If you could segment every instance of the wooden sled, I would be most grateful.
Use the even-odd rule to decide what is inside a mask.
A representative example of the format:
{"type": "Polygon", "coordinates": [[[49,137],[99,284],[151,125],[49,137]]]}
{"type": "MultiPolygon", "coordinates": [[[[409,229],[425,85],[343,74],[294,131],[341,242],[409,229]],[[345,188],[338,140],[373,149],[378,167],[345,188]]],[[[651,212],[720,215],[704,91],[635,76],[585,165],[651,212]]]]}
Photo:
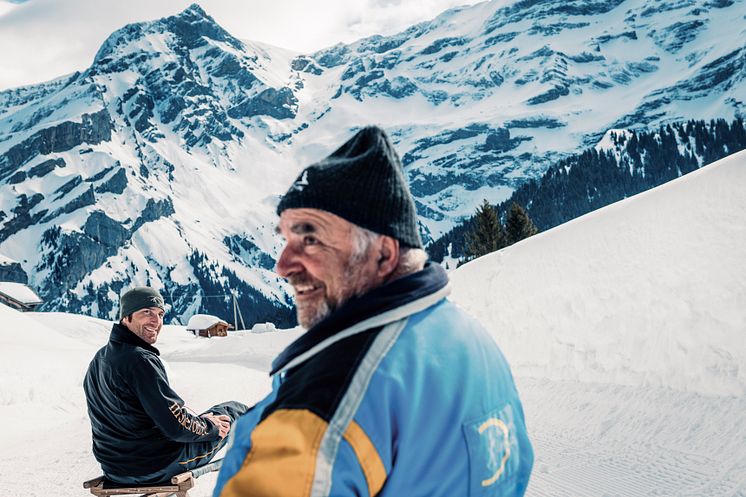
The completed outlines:
{"type": "Polygon", "coordinates": [[[84,489],[89,489],[94,496],[101,497],[120,495],[139,495],[142,497],[168,497],[172,496],[181,497],[189,497],[188,490],[194,487],[196,478],[206,473],[219,470],[222,464],[222,460],[218,460],[205,466],[186,472],[177,475],[171,478],[171,484],[166,484],[147,486],[115,487],[106,487],[104,477],[100,476],[91,480],[86,481],[82,484],[84,489]]]}

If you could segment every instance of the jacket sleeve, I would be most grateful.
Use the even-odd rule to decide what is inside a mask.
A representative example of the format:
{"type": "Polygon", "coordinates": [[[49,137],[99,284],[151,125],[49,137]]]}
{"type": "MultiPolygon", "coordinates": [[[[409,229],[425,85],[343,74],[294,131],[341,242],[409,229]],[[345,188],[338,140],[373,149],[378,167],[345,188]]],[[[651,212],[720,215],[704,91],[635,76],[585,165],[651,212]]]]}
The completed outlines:
{"type": "Polygon", "coordinates": [[[250,433],[235,433],[243,440],[236,440],[226,457],[234,459],[236,450],[242,454],[243,463],[235,466],[233,475],[221,470],[220,481],[213,496],[226,497],[308,497],[315,494],[319,485],[326,486],[331,495],[342,497],[376,496],[383,486],[387,475],[378,453],[362,429],[353,421],[344,433],[340,433],[340,450],[333,453],[325,454],[321,444],[329,428],[328,424],[313,412],[305,409],[278,409],[256,425],[250,433]],[[330,468],[329,474],[320,478],[316,470],[319,465],[330,468]]]}
{"type": "Polygon", "coordinates": [[[275,400],[277,393],[277,386],[279,383],[276,377],[273,381],[274,386],[272,392],[266,397],[254,406],[245,414],[238,419],[230,431],[228,446],[218,478],[213,493],[213,497],[220,497],[225,484],[229,480],[243,467],[246,456],[250,453],[252,445],[251,438],[251,434],[261,419],[263,413],[267,406],[275,400]]]}
{"type": "Polygon", "coordinates": [[[219,428],[207,419],[189,413],[180,396],[170,387],[163,365],[157,357],[140,356],[136,364],[132,364],[131,380],[133,389],[145,411],[168,439],[180,442],[192,442],[213,441],[219,439],[219,428]]]}

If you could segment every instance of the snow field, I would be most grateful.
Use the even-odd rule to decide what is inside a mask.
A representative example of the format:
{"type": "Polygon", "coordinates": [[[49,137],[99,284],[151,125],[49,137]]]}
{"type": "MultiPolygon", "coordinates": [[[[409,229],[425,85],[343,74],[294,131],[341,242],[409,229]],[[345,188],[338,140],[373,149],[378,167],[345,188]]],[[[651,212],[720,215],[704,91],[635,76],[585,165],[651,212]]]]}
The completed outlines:
{"type": "Polygon", "coordinates": [[[535,451],[535,464],[526,497],[641,497],[680,496],[717,497],[746,495],[746,427],[743,422],[746,409],[746,396],[713,397],[661,387],[616,385],[519,377],[517,382],[524,405],[529,432],[535,451]]]}

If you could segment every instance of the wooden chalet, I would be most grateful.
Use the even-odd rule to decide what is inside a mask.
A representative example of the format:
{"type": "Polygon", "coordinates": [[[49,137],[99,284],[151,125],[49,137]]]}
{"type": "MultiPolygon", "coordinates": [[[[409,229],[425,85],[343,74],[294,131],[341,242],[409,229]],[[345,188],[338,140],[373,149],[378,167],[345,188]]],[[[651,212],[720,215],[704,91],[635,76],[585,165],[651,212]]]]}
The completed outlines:
{"type": "Polygon", "coordinates": [[[39,305],[43,304],[43,300],[28,286],[22,283],[12,282],[0,282],[0,303],[22,312],[34,311],[39,305]]]}
{"type": "Polygon", "coordinates": [[[228,330],[234,329],[232,325],[214,316],[205,314],[197,314],[192,316],[186,326],[187,330],[196,336],[207,337],[224,337],[228,335],[228,330]]]}

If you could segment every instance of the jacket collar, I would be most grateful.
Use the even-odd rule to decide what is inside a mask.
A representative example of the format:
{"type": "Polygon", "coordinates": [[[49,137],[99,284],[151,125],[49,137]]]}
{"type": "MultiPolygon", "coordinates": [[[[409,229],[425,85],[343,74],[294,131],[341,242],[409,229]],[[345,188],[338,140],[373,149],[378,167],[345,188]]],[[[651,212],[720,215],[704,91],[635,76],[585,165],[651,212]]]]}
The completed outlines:
{"type": "Polygon", "coordinates": [[[160,355],[159,350],[154,347],[143,340],[127,328],[119,323],[114,323],[112,329],[110,336],[110,342],[126,344],[143,348],[156,354],[156,355],[160,355]]]}
{"type": "Polygon", "coordinates": [[[448,276],[441,266],[428,262],[423,270],[396,280],[386,285],[377,288],[359,297],[352,298],[341,307],[309,330],[291,344],[273,361],[271,376],[282,370],[289,369],[304,361],[322,349],[345,337],[399,320],[437,303],[449,293],[448,276]]]}

